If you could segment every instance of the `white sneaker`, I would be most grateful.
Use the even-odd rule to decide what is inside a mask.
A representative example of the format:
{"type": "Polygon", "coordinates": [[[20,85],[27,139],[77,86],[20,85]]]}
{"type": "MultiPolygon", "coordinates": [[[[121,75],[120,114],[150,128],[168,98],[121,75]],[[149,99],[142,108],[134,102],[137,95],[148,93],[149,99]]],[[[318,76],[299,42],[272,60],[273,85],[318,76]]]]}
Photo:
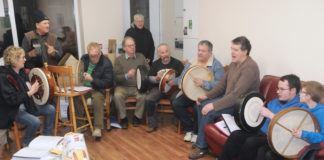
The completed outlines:
{"type": "Polygon", "coordinates": [[[197,137],[197,135],[196,134],[192,134],[190,142],[195,143],[196,143],[197,137]]]}
{"type": "Polygon", "coordinates": [[[192,136],[192,132],[187,132],[184,138],[184,141],[189,142],[191,141],[192,136]]]}
{"type": "Polygon", "coordinates": [[[97,128],[96,127],[92,135],[94,137],[101,137],[101,129],[97,128]]]}

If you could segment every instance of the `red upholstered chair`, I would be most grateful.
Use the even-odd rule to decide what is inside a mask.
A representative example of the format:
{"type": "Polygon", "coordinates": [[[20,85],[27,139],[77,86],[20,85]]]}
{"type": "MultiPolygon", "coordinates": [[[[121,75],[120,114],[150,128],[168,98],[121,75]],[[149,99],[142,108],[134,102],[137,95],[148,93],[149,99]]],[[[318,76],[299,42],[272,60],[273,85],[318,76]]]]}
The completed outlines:
{"type": "MultiPolygon", "coordinates": [[[[220,155],[220,154],[225,143],[227,139],[227,136],[220,132],[213,123],[207,125],[204,129],[205,133],[205,138],[208,144],[211,149],[216,155],[220,155]]],[[[267,102],[278,97],[276,91],[277,87],[280,77],[268,75],[266,75],[262,78],[260,86],[260,92],[265,98],[267,102]]],[[[321,149],[317,154],[317,160],[324,160],[324,149],[321,149]]],[[[324,104],[324,96],[320,103],[324,104]]],[[[219,121],[222,119],[220,118],[219,118],[215,121],[219,121]]],[[[323,143],[322,141],[323,145],[324,147],[324,141],[323,143]]]]}

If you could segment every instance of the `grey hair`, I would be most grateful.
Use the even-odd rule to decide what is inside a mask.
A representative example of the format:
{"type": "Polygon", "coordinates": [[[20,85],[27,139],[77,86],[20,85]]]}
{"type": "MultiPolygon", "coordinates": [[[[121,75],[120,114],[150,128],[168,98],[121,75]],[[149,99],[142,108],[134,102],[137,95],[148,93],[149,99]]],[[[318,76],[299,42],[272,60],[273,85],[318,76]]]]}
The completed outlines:
{"type": "Polygon", "coordinates": [[[208,47],[208,51],[212,51],[213,49],[213,45],[210,41],[206,40],[202,40],[198,43],[198,47],[200,45],[206,45],[208,47]]]}
{"type": "Polygon", "coordinates": [[[162,43],[160,44],[159,44],[157,48],[159,49],[161,46],[167,46],[169,49],[169,45],[166,43],[162,43]]]}
{"type": "Polygon", "coordinates": [[[144,20],[144,15],[140,13],[138,13],[134,15],[134,20],[139,18],[143,18],[144,20]]]}

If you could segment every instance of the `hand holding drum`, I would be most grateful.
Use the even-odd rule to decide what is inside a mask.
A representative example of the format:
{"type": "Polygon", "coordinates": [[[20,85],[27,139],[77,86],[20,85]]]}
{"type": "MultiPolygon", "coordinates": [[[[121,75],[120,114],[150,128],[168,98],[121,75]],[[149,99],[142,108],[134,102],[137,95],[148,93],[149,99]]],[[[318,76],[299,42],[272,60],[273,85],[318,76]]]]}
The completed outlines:
{"type": "Polygon", "coordinates": [[[203,83],[203,80],[199,78],[193,77],[193,79],[195,86],[200,87],[202,87],[203,83]]]}
{"type": "Polygon", "coordinates": [[[35,83],[33,83],[29,91],[29,94],[30,96],[35,94],[38,90],[39,88],[39,84],[37,80],[36,79],[35,83]]]}
{"type": "Polygon", "coordinates": [[[175,84],[175,79],[171,79],[166,83],[170,86],[174,86],[175,84]]]}
{"type": "Polygon", "coordinates": [[[133,69],[130,69],[127,73],[127,74],[129,78],[133,78],[135,75],[136,70],[132,68],[133,69]]]}
{"type": "Polygon", "coordinates": [[[293,129],[292,131],[292,135],[296,137],[297,138],[301,138],[302,131],[300,130],[293,129]]]}
{"type": "Polygon", "coordinates": [[[263,106],[265,106],[265,104],[264,104],[260,109],[260,115],[259,116],[267,117],[267,118],[271,119],[276,115],[272,112],[267,108],[263,106]]]}
{"type": "Polygon", "coordinates": [[[155,76],[156,81],[160,81],[161,79],[161,78],[165,72],[164,71],[160,71],[159,73],[158,71],[156,78],[155,76]]]}

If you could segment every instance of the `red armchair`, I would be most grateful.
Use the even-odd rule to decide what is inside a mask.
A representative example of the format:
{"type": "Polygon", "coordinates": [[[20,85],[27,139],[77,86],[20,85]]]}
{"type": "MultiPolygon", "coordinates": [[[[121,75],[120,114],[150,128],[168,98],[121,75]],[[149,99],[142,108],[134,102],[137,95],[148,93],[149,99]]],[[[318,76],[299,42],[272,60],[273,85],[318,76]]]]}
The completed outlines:
{"type": "MultiPolygon", "coordinates": [[[[216,128],[214,124],[210,124],[204,127],[205,134],[205,138],[210,148],[216,155],[220,155],[220,154],[225,143],[227,139],[227,136],[226,136],[216,128]]],[[[260,86],[260,92],[265,98],[267,102],[278,97],[276,91],[277,87],[280,77],[273,76],[269,75],[266,75],[262,78],[260,86]]],[[[317,154],[317,159],[319,160],[323,159],[324,160],[324,149],[321,149],[317,154]]],[[[324,97],[321,102],[324,103],[324,97]]],[[[221,120],[221,118],[220,118],[215,121],[217,121],[221,120]]]]}

